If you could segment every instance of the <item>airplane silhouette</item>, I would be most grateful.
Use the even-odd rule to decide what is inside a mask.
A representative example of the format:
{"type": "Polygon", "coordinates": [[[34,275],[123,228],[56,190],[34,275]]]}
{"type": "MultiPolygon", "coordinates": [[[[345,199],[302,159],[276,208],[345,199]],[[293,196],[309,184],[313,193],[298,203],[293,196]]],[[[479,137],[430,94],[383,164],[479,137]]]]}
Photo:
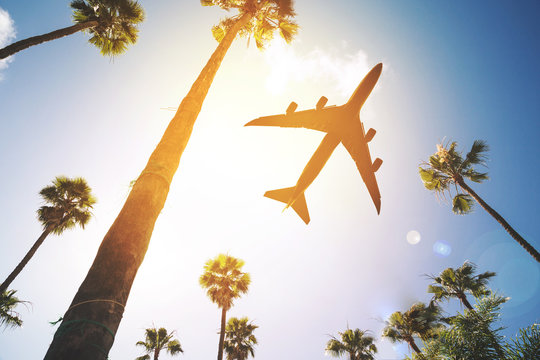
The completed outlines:
{"type": "Polygon", "coordinates": [[[315,109],[296,112],[297,104],[293,101],[286,110],[287,114],[261,117],[249,122],[244,126],[273,126],[297,128],[301,127],[326,132],[326,135],[304,169],[295,186],[276,190],[267,191],[263,196],[285,203],[287,208],[291,206],[307,225],[310,220],[304,193],[320,172],[336,147],[341,142],[351,155],[369,192],[378,214],[380,214],[381,198],[376,180],[375,173],[383,163],[379,157],[372,163],[368,145],[375,135],[376,131],[370,128],[366,134],[360,118],[360,110],[377,82],[382,71],[382,63],[379,63],[365,76],[347,103],[341,106],[325,106],[328,99],[324,96],[319,99],[315,109]]]}

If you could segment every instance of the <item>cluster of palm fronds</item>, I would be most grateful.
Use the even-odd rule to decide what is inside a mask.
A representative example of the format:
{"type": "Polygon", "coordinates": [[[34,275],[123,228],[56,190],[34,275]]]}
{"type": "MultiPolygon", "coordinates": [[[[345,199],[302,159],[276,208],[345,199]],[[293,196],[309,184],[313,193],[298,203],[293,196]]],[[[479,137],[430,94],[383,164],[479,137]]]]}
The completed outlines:
{"type": "MultiPolygon", "coordinates": [[[[420,302],[414,304],[404,312],[397,311],[390,315],[382,332],[382,336],[394,343],[401,342],[408,344],[413,351],[409,359],[424,360],[455,360],[459,359],[492,360],[531,360],[540,358],[540,324],[535,324],[521,330],[515,339],[508,341],[499,333],[504,329],[496,324],[500,317],[501,306],[508,298],[492,293],[487,286],[487,281],[496,274],[488,271],[475,276],[476,265],[467,261],[459,268],[447,268],[438,275],[427,275],[433,282],[428,288],[428,292],[434,295],[428,305],[420,302]],[[443,316],[440,301],[452,299],[458,299],[465,308],[464,312],[451,316],[443,316]],[[471,306],[466,294],[472,295],[477,301],[471,306]],[[419,340],[423,346],[418,345],[419,340]]],[[[344,333],[339,333],[340,339],[333,337],[328,341],[326,349],[327,353],[336,357],[347,356],[351,360],[372,360],[377,350],[372,336],[367,335],[368,331],[347,329],[344,333]]]]}

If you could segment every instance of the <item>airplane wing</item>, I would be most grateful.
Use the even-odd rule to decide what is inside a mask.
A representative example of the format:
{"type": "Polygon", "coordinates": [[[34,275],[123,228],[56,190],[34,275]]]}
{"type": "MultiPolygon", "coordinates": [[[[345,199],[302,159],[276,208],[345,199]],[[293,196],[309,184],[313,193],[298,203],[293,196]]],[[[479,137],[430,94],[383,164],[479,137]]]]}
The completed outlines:
{"type": "Polygon", "coordinates": [[[275,126],[293,128],[305,128],[325,132],[331,131],[332,121],[336,119],[336,111],[340,107],[329,107],[317,111],[316,109],[294,112],[290,114],[285,114],[261,117],[247,123],[245,126],[275,126]]]}
{"type": "MultiPolygon", "coordinates": [[[[367,142],[365,141],[365,137],[361,135],[359,131],[355,131],[347,137],[342,137],[341,141],[353,159],[367,188],[369,193],[376,208],[378,214],[380,213],[381,201],[381,197],[375,175],[375,171],[372,162],[367,142]]],[[[357,129],[363,132],[363,128],[360,123],[361,129],[357,129]]]]}

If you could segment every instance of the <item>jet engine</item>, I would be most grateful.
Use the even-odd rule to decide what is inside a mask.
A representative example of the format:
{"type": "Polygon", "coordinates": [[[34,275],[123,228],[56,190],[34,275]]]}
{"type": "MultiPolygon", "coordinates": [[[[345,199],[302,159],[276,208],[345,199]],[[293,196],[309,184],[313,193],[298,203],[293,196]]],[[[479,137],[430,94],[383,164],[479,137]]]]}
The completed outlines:
{"type": "Polygon", "coordinates": [[[316,109],[319,110],[321,110],[326,104],[328,100],[325,96],[322,96],[319,100],[316,105],[316,109]]]}
{"type": "Polygon", "coordinates": [[[372,168],[373,172],[377,172],[378,168],[379,169],[383,162],[382,159],[378,158],[376,158],[372,165],[372,168]]]}
{"type": "Polygon", "coordinates": [[[376,132],[377,131],[372,128],[370,128],[366,134],[365,137],[366,142],[370,142],[372,140],[376,133],[376,132]]]}
{"type": "Polygon", "coordinates": [[[298,106],[298,104],[294,102],[291,102],[287,109],[286,108],[286,113],[287,115],[290,114],[294,113],[298,106]]]}

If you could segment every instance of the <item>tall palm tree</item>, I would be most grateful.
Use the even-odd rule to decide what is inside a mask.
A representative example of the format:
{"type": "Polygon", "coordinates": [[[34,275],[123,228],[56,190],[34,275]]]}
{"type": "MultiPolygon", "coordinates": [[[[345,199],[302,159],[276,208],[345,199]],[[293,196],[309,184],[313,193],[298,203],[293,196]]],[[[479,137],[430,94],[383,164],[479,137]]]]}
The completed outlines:
{"type": "Polygon", "coordinates": [[[145,341],[137,341],[136,345],[144,347],[146,354],[135,359],[136,360],[150,360],[151,358],[150,354],[153,354],[153,360],[158,360],[160,352],[164,349],[171,355],[176,355],[183,352],[180,342],[176,339],[173,339],[174,331],[169,332],[164,328],[157,329],[154,327],[145,329],[145,341]]]}
{"type": "Polygon", "coordinates": [[[434,293],[433,300],[438,301],[453,298],[457,298],[468,310],[473,310],[473,308],[467,299],[466,293],[471,293],[476,298],[490,294],[490,291],[487,287],[487,283],[491,277],[497,275],[493,272],[485,272],[477,275],[473,275],[476,269],[476,264],[466,261],[463,265],[456,269],[450,268],[445,269],[437,276],[428,276],[436,283],[428,286],[428,293],[434,293]]]}
{"type": "Polygon", "coordinates": [[[331,355],[335,357],[339,357],[345,354],[349,354],[349,360],[374,360],[374,354],[377,353],[377,349],[374,343],[375,340],[372,336],[368,336],[366,331],[358,329],[353,330],[348,328],[345,332],[337,332],[342,340],[339,340],[333,336],[328,342],[325,350],[331,355]]]}
{"type": "MultiPolygon", "coordinates": [[[[149,244],[154,225],[164,205],[172,179],[178,167],[181,156],[188,143],[193,127],[215,75],[227,51],[237,35],[246,36],[252,35],[260,44],[264,44],[270,38],[273,31],[278,31],[287,41],[291,40],[297,29],[296,24],[291,20],[294,14],[291,0],[219,0],[214,1],[202,1],[202,5],[216,5],[226,9],[232,8],[238,10],[239,14],[223,21],[217,26],[226,32],[219,44],[179,107],[144,169],[138,178],[118,216],[104,238],[93,263],[64,317],[64,322],[89,320],[103,324],[114,333],[119,326],[132,284],[149,244]],[[100,302],[96,301],[88,302],[97,299],[112,300],[100,302]]],[[[64,335],[53,338],[45,359],[66,360],[76,358],[81,360],[94,359],[101,354],[95,346],[87,345],[90,341],[108,354],[115,338],[100,325],[86,324],[87,330],[83,332],[64,332],[61,325],[57,331],[64,335]]],[[[218,30],[214,28],[213,34],[220,34],[218,30]]]]}
{"type": "Polygon", "coordinates": [[[465,179],[480,183],[488,178],[487,173],[480,172],[475,169],[475,165],[484,165],[487,158],[486,153],[489,149],[487,143],[481,140],[475,140],[469,152],[463,157],[461,153],[456,149],[458,142],[453,142],[446,146],[442,144],[437,144],[437,152],[430,156],[429,161],[421,164],[419,168],[420,176],[426,188],[433,191],[438,195],[444,195],[447,191],[450,195],[453,187],[456,193],[453,199],[453,212],[457,214],[466,214],[472,211],[474,202],[473,199],[477,201],[515,240],[540,263],[540,253],[509,225],[504,218],[486,203],[476,192],[471,189],[465,181],[465,179]],[[459,193],[458,186],[462,189],[465,193],[459,193]]]}
{"type": "Polygon", "coordinates": [[[254,358],[254,346],[258,343],[256,338],[253,334],[254,330],[259,327],[250,322],[247,317],[239,318],[233,317],[228,320],[225,331],[224,350],[227,355],[227,360],[247,360],[250,354],[254,358]]]}
{"type": "Polygon", "coordinates": [[[204,272],[200,277],[199,281],[201,286],[206,289],[207,296],[222,309],[220,335],[217,360],[222,360],[223,356],[223,350],[226,322],[226,313],[233,305],[233,301],[248,291],[248,287],[250,283],[250,274],[241,271],[245,261],[223,254],[219,254],[216,258],[208,260],[204,267],[204,272]]]}
{"type": "Polygon", "coordinates": [[[383,330],[382,336],[387,338],[392,342],[406,342],[415,352],[421,358],[423,358],[421,351],[415,342],[414,337],[419,337],[424,341],[434,337],[441,326],[439,320],[439,316],[440,310],[436,304],[432,302],[427,306],[423,303],[417,303],[412,305],[410,309],[403,313],[399,311],[397,311],[390,315],[383,330]]]}
{"type": "Polygon", "coordinates": [[[43,229],[42,233],[31,248],[17,266],[0,286],[0,293],[3,293],[12,282],[19,274],[42,244],[47,236],[51,233],[59,235],[64,231],[78,225],[84,228],[92,216],[90,210],[96,201],[91,193],[91,189],[83,178],[77,178],[71,179],[64,176],[57,176],[53,182],[53,184],[44,188],[40,191],[40,195],[47,204],[39,208],[37,212],[39,221],[42,223],[43,229]]]}
{"type": "Polygon", "coordinates": [[[23,322],[18,313],[14,310],[17,305],[25,302],[20,300],[15,296],[16,290],[8,290],[0,293],[0,326],[11,327],[21,327],[23,322]]]}
{"type": "Polygon", "coordinates": [[[57,30],[41,35],[35,36],[18,41],[0,49],[0,60],[32,46],[73,34],[80,31],[88,32],[92,37],[88,41],[98,47],[103,55],[113,56],[123,53],[129,45],[136,42],[138,34],[137,24],[141,23],[144,19],[144,11],[137,1],[129,0],[73,0],[70,5],[73,10],[73,17],[74,25],[57,30]]]}

